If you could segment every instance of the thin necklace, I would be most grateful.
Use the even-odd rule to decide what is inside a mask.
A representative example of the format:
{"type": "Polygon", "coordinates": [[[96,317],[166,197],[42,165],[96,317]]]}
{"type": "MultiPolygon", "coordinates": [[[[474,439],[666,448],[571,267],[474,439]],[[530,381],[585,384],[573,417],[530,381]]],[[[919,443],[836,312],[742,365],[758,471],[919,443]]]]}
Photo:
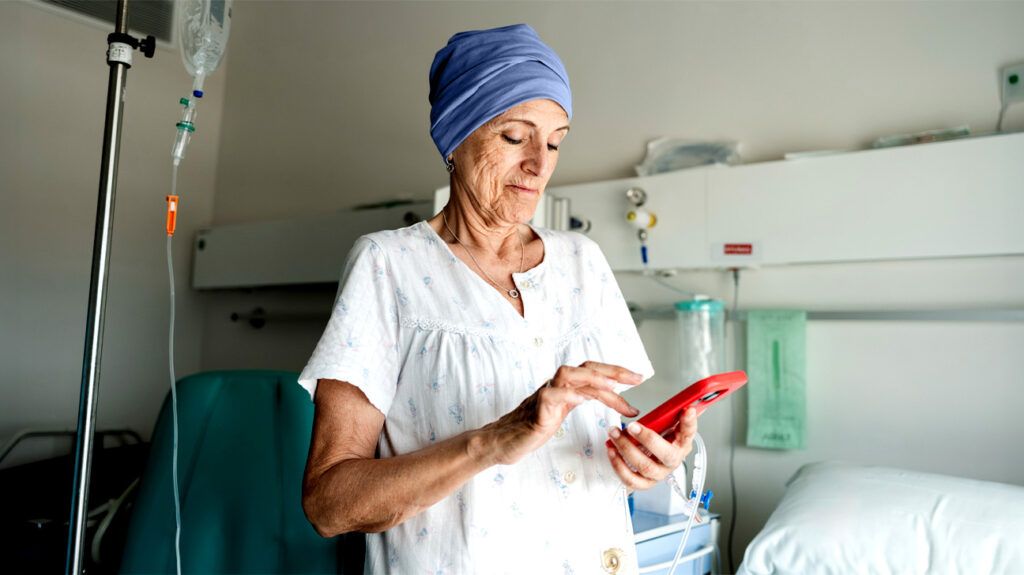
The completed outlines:
{"type": "MultiPolygon", "coordinates": [[[[461,241],[451,228],[449,227],[445,213],[442,210],[442,215],[445,227],[450,234],[455,238],[456,242],[466,250],[474,263],[492,285],[498,289],[506,292],[510,298],[517,299],[520,297],[520,293],[515,286],[511,289],[505,289],[492,279],[480,265],[466,245],[461,242],[461,241]]],[[[525,247],[521,235],[516,231],[521,247],[521,260],[519,273],[523,273],[525,253],[525,247]]]]}

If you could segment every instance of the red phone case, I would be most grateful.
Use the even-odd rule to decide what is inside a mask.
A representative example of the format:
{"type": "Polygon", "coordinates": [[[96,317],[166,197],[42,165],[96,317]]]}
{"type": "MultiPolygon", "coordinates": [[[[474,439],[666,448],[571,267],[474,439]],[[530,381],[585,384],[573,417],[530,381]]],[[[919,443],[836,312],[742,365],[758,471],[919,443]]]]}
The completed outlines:
{"type": "MultiPolygon", "coordinates": [[[[702,414],[710,406],[744,385],[748,382],[747,374],[742,371],[735,371],[712,375],[689,386],[638,420],[639,423],[663,435],[672,429],[679,418],[680,414],[690,407],[695,407],[698,415],[702,414]]],[[[609,439],[606,444],[611,447],[613,443],[609,439]]],[[[625,435],[636,443],[632,436],[625,435]]]]}

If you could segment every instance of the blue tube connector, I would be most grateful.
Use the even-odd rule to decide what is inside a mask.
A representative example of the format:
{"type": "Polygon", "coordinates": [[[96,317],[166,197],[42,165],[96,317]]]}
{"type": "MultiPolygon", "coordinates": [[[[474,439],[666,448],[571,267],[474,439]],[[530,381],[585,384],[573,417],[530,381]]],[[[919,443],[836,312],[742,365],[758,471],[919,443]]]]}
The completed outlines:
{"type": "MultiPolygon", "coordinates": [[[[701,499],[699,503],[700,506],[704,507],[705,510],[709,510],[711,500],[714,496],[713,491],[709,489],[702,494],[701,499]]],[[[691,499],[696,498],[696,491],[692,489],[690,496],[691,499]]]]}

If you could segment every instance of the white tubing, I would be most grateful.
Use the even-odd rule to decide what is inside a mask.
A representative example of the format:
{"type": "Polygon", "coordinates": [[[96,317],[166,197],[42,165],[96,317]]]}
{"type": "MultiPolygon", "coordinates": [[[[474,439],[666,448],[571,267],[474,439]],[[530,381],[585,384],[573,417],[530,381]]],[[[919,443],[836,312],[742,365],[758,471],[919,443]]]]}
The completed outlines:
{"type": "MultiPolygon", "coordinates": [[[[181,575],[180,532],[181,528],[180,499],[178,480],[178,422],[176,380],[174,366],[174,338],[175,316],[175,287],[172,254],[172,236],[168,235],[166,245],[168,276],[169,280],[170,314],[168,344],[168,362],[172,400],[173,440],[172,451],[172,477],[176,526],[175,533],[175,548],[176,570],[177,575],[181,575]]],[[[172,195],[176,195],[177,171],[177,165],[175,165],[172,172],[172,195]]]]}
{"type": "MultiPolygon", "coordinates": [[[[695,454],[694,458],[695,462],[693,472],[693,482],[697,485],[693,511],[689,519],[671,566],[667,575],[674,575],[675,570],[679,564],[694,522],[699,511],[706,475],[706,464],[707,458],[705,445],[700,435],[696,434],[694,438],[695,454]]],[[[680,495],[687,499],[686,494],[680,493],[677,483],[670,482],[680,495]]]]}

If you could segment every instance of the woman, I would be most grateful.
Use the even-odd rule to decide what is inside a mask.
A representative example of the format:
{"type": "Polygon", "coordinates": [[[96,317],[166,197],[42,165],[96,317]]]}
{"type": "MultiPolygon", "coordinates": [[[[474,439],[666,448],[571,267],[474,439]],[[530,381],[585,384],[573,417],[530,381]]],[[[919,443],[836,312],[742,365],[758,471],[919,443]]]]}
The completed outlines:
{"type": "Polygon", "coordinates": [[[582,235],[532,228],[528,225],[558,160],[558,149],[569,130],[571,103],[567,74],[556,54],[526,25],[456,34],[436,56],[430,72],[431,134],[450,173],[451,199],[440,215],[406,228],[360,237],[349,256],[332,317],[299,381],[314,397],[316,412],[302,500],[308,518],[323,537],[350,531],[367,531],[366,573],[633,573],[637,564],[625,499],[626,489],[648,489],[681,463],[696,431],[696,415],[688,413],[671,442],[636,424],[620,432],[620,417],[639,413],[616,393],[654,374],[607,262],[596,245],[582,235]],[[617,448],[604,447],[609,437],[617,448]]]}

